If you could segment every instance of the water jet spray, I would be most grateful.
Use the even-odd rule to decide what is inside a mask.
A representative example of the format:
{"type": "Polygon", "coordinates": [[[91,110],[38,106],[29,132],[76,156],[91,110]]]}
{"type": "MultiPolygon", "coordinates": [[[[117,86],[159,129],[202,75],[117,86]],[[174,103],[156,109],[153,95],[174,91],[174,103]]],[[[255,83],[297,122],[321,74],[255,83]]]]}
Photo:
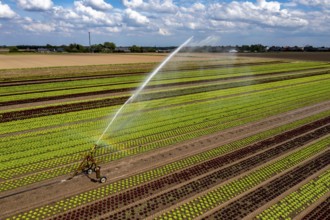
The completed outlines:
{"type": "Polygon", "coordinates": [[[191,41],[193,37],[191,37],[182,44],[175,50],[158,66],[148,77],[143,83],[132,95],[118,110],[103,132],[99,138],[96,143],[96,145],[98,145],[100,141],[111,126],[118,116],[122,111],[126,105],[134,101],[135,99],[139,94],[145,87],[156,74],[173,58],[179,51],[191,41]]]}

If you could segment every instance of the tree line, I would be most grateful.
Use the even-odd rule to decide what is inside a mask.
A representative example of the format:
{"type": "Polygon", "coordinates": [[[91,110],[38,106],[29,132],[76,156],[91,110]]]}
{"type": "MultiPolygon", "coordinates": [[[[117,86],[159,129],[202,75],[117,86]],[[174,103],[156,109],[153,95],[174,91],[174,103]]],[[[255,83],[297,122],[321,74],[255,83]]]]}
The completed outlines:
{"type": "MultiPolygon", "coordinates": [[[[115,43],[111,42],[105,42],[102,44],[96,44],[89,46],[85,46],[80,44],[74,43],[67,45],[56,46],[48,44],[43,46],[33,45],[21,45],[9,47],[4,46],[0,47],[0,48],[9,48],[9,52],[57,52],[80,53],[111,53],[130,52],[134,53],[153,52],[170,52],[176,48],[175,46],[169,47],[145,47],[141,46],[133,45],[129,47],[117,47],[115,43]]],[[[261,44],[251,44],[253,45],[229,46],[202,46],[186,47],[181,50],[181,52],[208,52],[212,53],[233,52],[269,52],[292,51],[330,51],[330,48],[326,47],[316,47],[310,46],[300,47],[296,46],[292,47],[282,47],[274,46],[268,47],[261,44]]]]}

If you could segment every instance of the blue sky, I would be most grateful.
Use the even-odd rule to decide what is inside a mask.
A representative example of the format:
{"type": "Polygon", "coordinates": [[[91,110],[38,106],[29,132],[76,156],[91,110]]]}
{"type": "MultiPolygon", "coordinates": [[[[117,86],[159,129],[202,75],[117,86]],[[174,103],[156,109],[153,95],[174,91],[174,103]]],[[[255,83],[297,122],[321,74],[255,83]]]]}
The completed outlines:
{"type": "Polygon", "coordinates": [[[209,45],[238,45],[259,43],[270,46],[274,45],[285,46],[301,46],[310,45],[330,47],[330,0],[277,0],[272,1],[262,0],[200,0],[194,1],[178,0],[33,0],[0,0],[0,45],[35,44],[46,44],[59,45],[73,43],[88,45],[88,31],[92,36],[92,43],[102,43],[106,41],[114,42],[118,46],[129,46],[134,44],[144,46],[177,46],[191,36],[195,39],[209,45]]]}

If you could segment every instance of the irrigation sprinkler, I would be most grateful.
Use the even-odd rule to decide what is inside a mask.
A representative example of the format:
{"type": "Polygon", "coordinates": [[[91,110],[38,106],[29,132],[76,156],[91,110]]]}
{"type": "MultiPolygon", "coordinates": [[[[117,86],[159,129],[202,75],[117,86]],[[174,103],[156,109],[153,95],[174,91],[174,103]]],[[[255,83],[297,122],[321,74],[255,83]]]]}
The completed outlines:
{"type": "Polygon", "coordinates": [[[83,155],[83,159],[81,163],[76,170],[70,179],[79,174],[82,173],[89,175],[95,172],[96,174],[97,181],[101,182],[102,183],[106,181],[106,177],[105,176],[101,176],[100,171],[101,167],[97,165],[95,158],[95,156],[96,148],[99,147],[98,143],[99,143],[105,134],[126,105],[134,101],[134,100],[145,87],[149,82],[172,58],[174,56],[185,46],[191,41],[193,37],[190,37],[174,51],[155,69],[147,78],[142,84],[126,102],[121,106],[107,126],[99,138],[96,143],[92,148],[87,154],[83,155]]]}
{"type": "Polygon", "coordinates": [[[74,172],[73,175],[68,179],[71,179],[81,173],[87,175],[91,175],[94,171],[96,174],[96,180],[101,183],[102,183],[106,182],[107,178],[105,176],[101,176],[101,166],[98,165],[95,158],[96,150],[99,147],[96,143],[91,149],[89,152],[84,155],[83,154],[83,159],[79,166],[78,167],[74,172]]]}

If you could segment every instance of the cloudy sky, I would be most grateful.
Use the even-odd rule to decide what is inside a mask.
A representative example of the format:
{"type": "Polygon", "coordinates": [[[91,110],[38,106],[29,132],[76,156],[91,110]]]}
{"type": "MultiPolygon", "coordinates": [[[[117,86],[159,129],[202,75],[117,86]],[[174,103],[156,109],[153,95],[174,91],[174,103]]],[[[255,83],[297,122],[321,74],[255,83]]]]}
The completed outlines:
{"type": "Polygon", "coordinates": [[[330,0],[276,0],[272,1],[262,0],[199,0],[195,1],[181,0],[0,0],[0,45],[35,44],[46,44],[59,45],[73,43],[88,45],[88,31],[92,36],[92,43],[102,43],[106,41],[114,42],[118,46],[128,46],[134,44],[144,46],[177,46],[193,35],[195,40],[210,39],[206,44],[213,45],[236,45],[261,43],[265,45],[298,46],[310,45],[321,46],[330,46],[330,0]]]}

